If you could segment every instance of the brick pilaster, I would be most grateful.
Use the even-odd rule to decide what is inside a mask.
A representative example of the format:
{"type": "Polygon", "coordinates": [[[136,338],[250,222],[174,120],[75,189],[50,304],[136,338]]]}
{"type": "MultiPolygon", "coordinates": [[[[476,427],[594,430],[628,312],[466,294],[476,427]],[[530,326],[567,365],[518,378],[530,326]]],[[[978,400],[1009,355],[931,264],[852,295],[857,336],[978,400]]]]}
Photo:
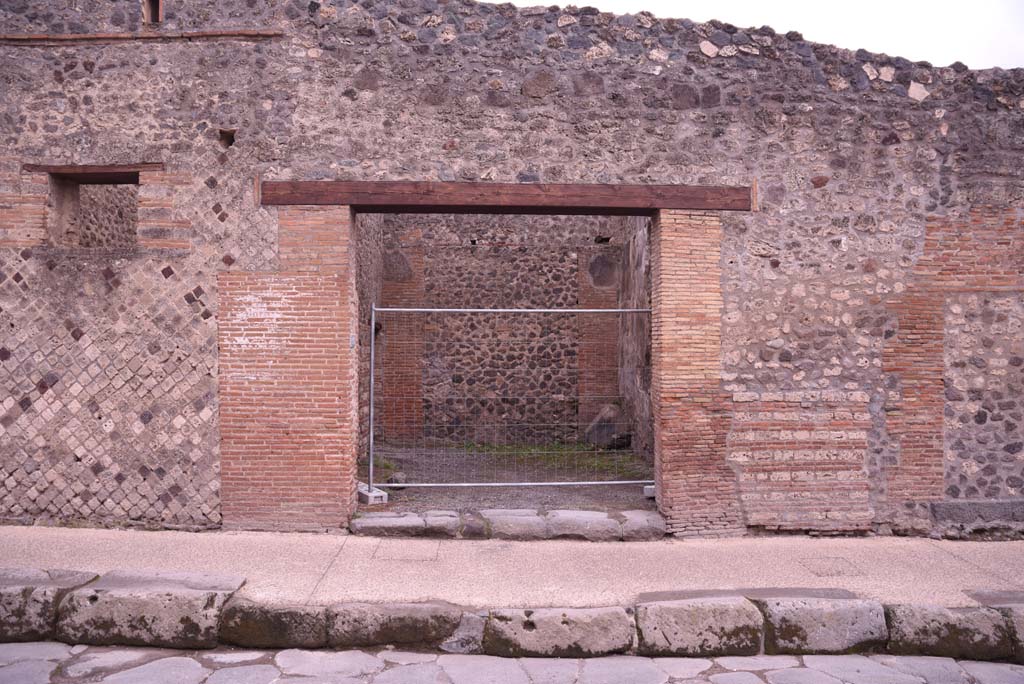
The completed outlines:
{"type": "Polygon", "coordinates": [[[744,531],[735,475],[726,462],[726,441],[729,423],[727,399],[720,389],[721,359],[721,316],[722,308],[720,258],[721,228],[719,218],[714,213],[661,210],[653,222],[651,236],[652,335],[652,398],[656,479],[659,509],[666,516],[670,532],[681,535],[736,534],[744,531]]]}
{"type": "Polygon", "coordinates": [[[222,492],[222,511],[225,526],[283,529],[314,529],[344,525],[354,508],[358,428],[357,351],[356,338],[357,312],[351,234],[352,219],[348,207],[290,207],[280,211],[281,264],[287,271],[255,273],[220,272],[220,361],[222,492]]]}

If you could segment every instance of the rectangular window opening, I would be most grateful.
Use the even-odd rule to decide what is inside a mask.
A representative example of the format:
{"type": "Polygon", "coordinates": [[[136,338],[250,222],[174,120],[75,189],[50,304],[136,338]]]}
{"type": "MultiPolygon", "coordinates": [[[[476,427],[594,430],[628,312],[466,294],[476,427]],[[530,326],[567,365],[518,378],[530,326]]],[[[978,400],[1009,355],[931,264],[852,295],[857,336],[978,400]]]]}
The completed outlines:
{"type": "Polygon", "coordinates": [[[162,22],[164,17],[163,8],[163,4],[161,0],[142,0],[143,19],[144,23],[151,24],[156,24],[162,22]]]}
{"type": "Polygon", "coordinates": [[[98,179],[89,175],[59,174],[51,173],[50,178],[50,196],[48,204],[47,228],[49,244],[66,247],[120,249],[134,247],[137,242],[138,204],[138,174],[124,174],[98,179]]]}

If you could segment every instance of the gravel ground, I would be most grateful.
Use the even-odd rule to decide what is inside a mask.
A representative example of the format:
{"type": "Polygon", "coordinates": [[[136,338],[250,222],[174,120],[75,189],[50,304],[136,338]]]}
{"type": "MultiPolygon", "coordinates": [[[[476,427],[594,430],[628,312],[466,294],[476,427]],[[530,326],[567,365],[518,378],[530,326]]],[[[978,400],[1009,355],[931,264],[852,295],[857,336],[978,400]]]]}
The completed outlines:
{"type": "MultiPolygon", "coordinates": [[[[651,465],[629,450],[593,450],[585,445],[560,444],[474,448],[377,446],[378,484],[385,482],[393,473],[400,473],[406,482],[473,482],[477,483],[642,480],[654,480],[651,465]]],[[[387,506],[364,509],[417,512],[432,510],[451,510],[467,512],[491,508],[524,508],[541,510],[564,509],[614,511],[644,509],[655,510],[654,500],[644,497],[642,485],[507,486],[404,488],[387,487],[390,502],[387,506]]],[[[365,464],[359,478],[366,482],[365,464]]]]}
{"type": "Polygon", "coordinates": [[[243,651],[239,650],[183,651],[144,648],[71,646],[49,642],[0,645],[0,684],[286,684],[536,684],[666,684],[670,682],[706,684],[1024,684],[1024,666],[937,658],[880,656],[766,656],[708,659],[617,656],[589,659],[505,659],[487,656],[443,655],[397,651],[243,651]]]}

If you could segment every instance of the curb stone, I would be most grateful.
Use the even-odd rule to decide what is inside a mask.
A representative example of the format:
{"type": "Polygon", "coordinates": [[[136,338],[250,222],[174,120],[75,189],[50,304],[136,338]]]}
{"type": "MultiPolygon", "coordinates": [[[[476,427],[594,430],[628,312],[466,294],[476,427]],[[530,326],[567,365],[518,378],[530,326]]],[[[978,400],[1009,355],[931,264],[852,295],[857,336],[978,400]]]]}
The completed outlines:
{"type": "Polygon", "coordinates": [[[765,640],[764,649],[766,654],[839,654],[865,651],[885,644],[888,638],[888,631],[883,607],[880,602],[857,599],[778,598],[752,599],[765,616],[765,640]]]}
{"type": "Polygon", "coordinates": [[[221,610],[226,601],[244,583],[245,578],[239,576],[165,572],[143,573],[113,571],[102,576],[94,582],[68,592],[58,607],[56,636],[59,640],[74,644],[153,646],[172,648],[212,648],[217,645],[221,610]]]}
{"type": "Polygon", "coordinates": [[[951,609],[939,606],[898,604],[885,606],[886,618],[889,629],[888,652],[898,655],[928,655],[977,660],[1004,660],[1013,656],[1012,631],[1006,617],[995,609],[986,607],[951,609]]]}
{"type": "Polygon", "coordinates": [[[321,648],[327,645],[327,609],[321,606],[279,605],[265,605],[235,596],[229,600],[222,611],[219,636],[220,642],[248,648],[321,648]]]}
{"type": "Polygon", "coordinates": [[[1007,619],[1012,628],[1013,632],[1014,658],[1017,663],[1024,664],[1024,604],[1013,604],[997,607],[1007,619]]]}
{"type": "Polygon", "coordinates": [[[736,596],[724,596],[644,603],[639,604],[636,609],[636,620],[639,637],[638,651],[641,655],[702,657],[726,655],[756,655],[760,650],[763,632],[763,616],[754,604],[745,598],[736,596]]]}
{"type": "Polygon", "coordinates": [[[463,610],[450,604],[436,602],[432,603],[402,603],[386,604],[352,603],[336,604],[327,608],[327,644],[333,648],[342,648],[394,644],[410,645],[417,644],[436,646],[451,637],[459,626],[463,616],[463,610]]]}
{"type": "Polygon", "coordinates": [[[96,579],[94,574],[59,570],[13,570],[0,572],[0,622],[0,642],[15,642],[40,632],[39,619],[52,609],[54,639],[83,645],[211,648],[221,644],[270,649],[395,645],[420,647],[461,654],[525,655],[590,657],[624,653],[660,656],[753,656],[786,651],[819,657],[856,650],[977,660],[1024,660],[1024,602],[1010,598],[991,599],[993,607],[953,608],[925,605],[882,605],[885,623],[878,621],[879,603],[855,598],[780,596],[754,591],[752,599],[731,594],[644,601],[634,607],[467,610],[441,602],[384,604],[348,603],[325,606],[272,605],[234,595],[245,578],[194,573],[108,573],[96,579]],[[21,605],[37,596],[39,587],[58,587],[54,599],[22,612],[21,605]]]}
{"type": "Polygon", "coordinates": [[[45,641],[53,638],[58,606],[67,593],[97,579],[96,573],[61,570],[11,569],[0,569],[0,642],[45,641]]]}
{"type": "Polygon", "coordinates": [[[479,613],[463,612],[458,626],[451,636],[439,645],[440,650],[447,653],[460,654],[481,654],[483,650],[483,639],[487,616],[486,612],[479,613]]]}
{"type": "Polygon", "coordinates": [[[483,649],[486,654],[507,657],[583,657],[623,653],[631,649],[634,645],[636,630],[633,618],[622,606],[597,608],[555,608],[494,610],[489,613],[484,632],[483,649]]]}

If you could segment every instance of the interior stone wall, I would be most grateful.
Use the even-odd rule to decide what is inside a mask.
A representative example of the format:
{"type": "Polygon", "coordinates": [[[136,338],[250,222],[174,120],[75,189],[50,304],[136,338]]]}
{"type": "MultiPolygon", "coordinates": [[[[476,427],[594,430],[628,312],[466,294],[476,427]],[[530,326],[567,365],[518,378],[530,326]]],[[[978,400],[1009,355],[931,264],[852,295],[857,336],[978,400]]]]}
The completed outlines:
{"type": "MultiPolygon", "coordinates": [[[[619,375],[618,380],[626,419],[630,424],[635,447],[639,453],[650,456],[653,452],[653,424],[651,410],[651,320],[650,314],[630,314],[620,317],[619,375]]],[[[619,292],[619,308],[651,308],[650,275],[650,219],[637,217],[628,220],[622,256],[622,282],[619,292]]]]}
{"type": "Polygon", "coordinates": [[[80,199],[78,221],[78,245],[82,247],[94,247],[121,248],[134,246],[137,239],[138,209],[138,185],[92,185],[86,184],[79,187],[80,199]]]}
{"type": "MultiPolygon", "coordinates": [[[[384,422],[389,397],[410,397],[422,402],[422,425],[430,426],[431,436],[482,443],[577,441],[603,403],[617,403],[618,388],[594,383],[605,372],[617,375],[618,355],[606,352],[587,358],[588,342],[607,338],[616,345],[617,330],[612,319],[592,323],[585,315],[440,313],[426,314],[385,313],[380,317],[382,344],[386,349],[379,400],[384,422]],[[405,373],[387,354],[406,357],[419,354],[423,361],[405,373]],[[414,326],[416,335],[388,334],[398,326],[414,326]],[[590,394],[589,405],[580,397],[590,394]]],[[[385,218],[385,304],[434,308],[613,308],[620,281],[619,256],[625,233],[622,219],[607,217],[530,216],[398,215],[385,218]],[[401,300],[388,300],[388,281],[395,287],[415,279],[414,293],[402,288],[401,300]],[[610,293],[607,304],[586,300],[591,289],[610,293]],[[411,260],[422,265],[412,277],[411,260]]],[[[405,402],[391,403],[393,412],[404,406],[405,402]]]]}
{"type": "Polygon", "coordinates": [[[362,214],[357,216],[353,228],[354,233],[355,259],[357,271],[356,284],[358,303],[359,389],[359,440],[358,453],[360,458],[368,454],[370,391],[371,336],[376,334],[371,325],[372,305],[382,305],[382,287],[384,275],[384,216],[379,214],[362,214]]]}

